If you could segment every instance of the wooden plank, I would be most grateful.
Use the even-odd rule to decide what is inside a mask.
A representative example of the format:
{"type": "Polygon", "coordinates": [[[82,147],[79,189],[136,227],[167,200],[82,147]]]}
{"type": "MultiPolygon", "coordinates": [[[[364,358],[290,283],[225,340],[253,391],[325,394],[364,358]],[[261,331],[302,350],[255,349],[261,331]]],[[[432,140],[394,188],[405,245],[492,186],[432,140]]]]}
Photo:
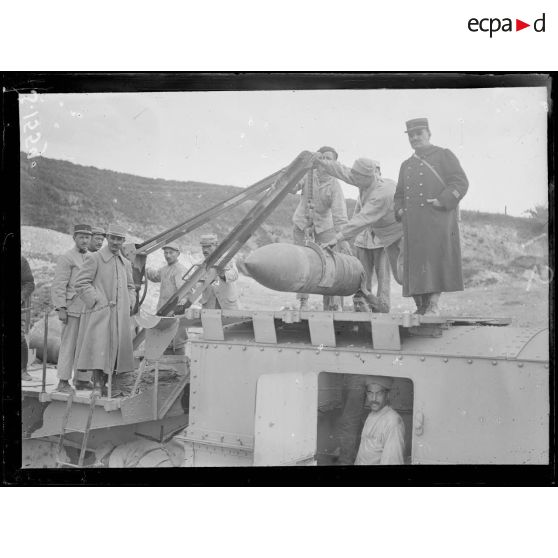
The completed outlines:
{"type": "Polygon", "coordinates": [[[255,338],[255,341],[259,343],[266,343],[277,344],[277,336],[275,326],[275,322],[273,314],[266,312],[253,312],[253,326],[255,338]]]}
{"type": "Polygon", "coordinates": [[[399,332],[399,325],[395,323],[396,324],[382,323],[371,319],[372,333],[372,343],[374,349],[395,350],[401,350],[401,342],[399,332]]]}
{"type": "Polygon", "coordinates": [[[204,339],[214,341],[224,341],[224,334],[222,321],[221,310],[212,310],[208,309],[202,311],[202,317],[203,335],[204,339]]]}
{"type": "Polygon", "coordinates": [[[308,320],[311,340],[312,345],[317,346],[335,347],[336,343],[333,316],[333,312],[317,312],[310,315],[308,320]]]}

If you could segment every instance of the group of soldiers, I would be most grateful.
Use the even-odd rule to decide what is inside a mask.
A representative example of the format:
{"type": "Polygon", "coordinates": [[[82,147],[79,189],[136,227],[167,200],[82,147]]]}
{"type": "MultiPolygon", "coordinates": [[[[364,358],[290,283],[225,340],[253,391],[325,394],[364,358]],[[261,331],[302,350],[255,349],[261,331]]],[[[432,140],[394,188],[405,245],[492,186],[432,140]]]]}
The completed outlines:
{"type": "MultiPolygon", "coordinates": [[[[338,153],[333,147],[324,146],[315,154],[313,170],[296,186],[303,191],[293,218],[295,243],[303,244],[310,239],[323,247],[350,253],[349,240],[354,239],[356,254],[365,271],[365,277],[353,300],[355,310],[388,313],[390,309],[390,274],[403,288],[403,296],[415,298],[417,314],[438,315],[440,293],[463,290],[457,208],[468,187],[468,180],[453,152],[430,144],[431,131],[426,117],[406,121],[406,131],[414,154],[402,163],[397,183],[382,176],[380,162],[369,158],[358,158],[350,169],[338,162],[338,153]],[[357,187],[359,192],[354,214],[348,219],[345,200],[338,179],[357,187]],[[378,284],[376,296],[371,293],[374,274],[378,284]]],[[[51,291],[53,304],[63,325],[58,362],[58,392],[73,392],[69,381],[73,377],[74,389],[91,389],[101,395],[106,394],[107,374],[133,371],[132,320],[136,297],[131,264],[121,251],[127,234],[122,226],[113,223],[106,230],[82,224],[74,226],[74,246],[58,259],[51,291]]],[[[388,403],[393,379],[385,377],[346,375],[343,411],[336,430],[340,441],[339,464],[401,464],[404,458],[404,427],[402,419],[388,403]],[[365,400],[371,410],[361,431],[360,425],[365,400]]],[[[169,241],[163,248],[166,265],[158,269],[146,268],[146,279],[161,284],[157,311],[184,285],[187,269],[179,260],[180,247],[169,241]]],[[[238,296],[235,285],[239,273],[232,260],[218,272],[217,279],[203,291],[202,308],[238,309],[238,296]]],[[[187,337],[185,326],[180,326],[166,353],[183,354],[187,337]]],[[[202,255],[207,258],[219,243],[215,234],[201,236],[202,255]]],[[[324,297],[324,310],[343,310],[340,297],[324,297]]],[[[22,257],[22,303],[30,287],[24,287],[24,278],[31,274],[22,257]]],[[[190,302],[185,297],[174,310],[175,315],[183,314],[190,302]]],[[[300,309],[308,309],[308,294],[299,294],[300,309]]],[[[24,359],[24,336],[22,332],[22,363],[24,359]]]]}
{"type": "MultiPolygon", "coordinates": [[[[467,192],[468,180],[458,160],[450,150],[435,146],[430,143],[431,132],[426,117],[406,121],[406,134],[415,153],[402,163],[397,183],[382,176],[380,162],[369,158],[358,158],[350,169],[337,161],[338,155],[334,147],[324,146],[315,154],[314,169],[298,186],[302,191],[301,199],[293,218],[295,243],[302,244],[309,238],[318,244],[345,252],[351,252],[347,240],[354,239],[355,254],[361,262],[365,271],[365,281],[353,299],[355,311],[390,312],[390,274],[403,288],[403,297],[413,297],[416,304],[416,313],[424,315],[438,315],[440,293],[463,290],[457,208],[459,202],[467,192]],[[346,204],[337,178],[358,188],[359,194],[353,216],[348,220],[346,204]],[[377,279],[377,292],[375,296],[371,293],[373,276],[377,279]]],[[[340,301],[331,297],[324,297],[324,310],[340,310],[340,301]]],[[[308,309],[308,295],[300,294],[300,310],[308,309]]]]}
{"type": "MultiPolygon", "coordinates": [[[[468,180],[456,156],[449,150],[430,144],[431,132],[427,118],[416,118],[406,122],[406,132],[414,153],[401,164],[398,182],[382,177],[380,162],[369,158],[358,158],[350,169],[338,162],[337,150],[329,146],[320,147],[314,158],[314,170],[296,187],[302,190],[301,199],[293,218],[295,243],[303,244],[308,238],[324,247],[350,253],[349,240],[354,239],[355,254],[362,264],[365,274],[361,288],[353,297],[354,309],[358,311],[390,313],[390,274],[402,287],[404,297],[413,297],[418,315],[439,315],[439,301],[441,293],[463,290],[457,207],[468,188],[468,180]],[[337,178],[357,187],[359,192],[353,216],[348,220],[345,200],[337,178]],[[374,275],[377,282],[376,296],[371,293],[374,275]]],[[[344,375],[343,409],[334,434],[339,441],[337,464],[345,465],[404,464],[404,424],[400,416],[390,405],[390,393],[394,379],[380,376],[344,375]],[[362,428],[362,418],[365,402],[370,411],[362,428]]],[[[332,297],[324,297],[323,310],[342,310],[341,301],[332,297]]],[[[308,309],[308,295],[298,295],[301,310],[308,309]]]]}
{"type": "MultiPolygon", "coordinates": [[[[122,248],[126,238],[126,231],[121,225],[111,224],[106,231],[85,224],[75,225],[73,233],[74,246],[58,259],[51,291],[52,302],[63,325],[57,366],[58,384],[55,391],[92,390],[103,396],[107,393],[107,375],[134,371],[132,335],[135,327],[131,317],[136,303],[136,291],[133,279],[131,263],[124,255],[122,248]],[[73,388],[69,383],[73,376],[73,388]]],[[[179,260],[180,248],[175,242],[169,242],[163,248],[166,265],[159,268],[146,268],[146,279],[160,284],[158,311],[184,283],[187,270],[179,260]]],[[[234,262],[230,262],[224,269],[220,270],[217,279],[203,291],[201,302],[202,308],[238,308],[238,298],[235,283],[239,276],[234,262]]],[[[179,325],[176,335],[164,353],[184,356],[187,334],[185,326],[179,325]]],[[[204,257],[208,256],[218,244],[217,235],[211,234],[201,236],[200,243],[204,257]]],[[[181,299],[173,314],[183,314],[189,302],[181,299]]],[[[118,395],[118,385],[112,385],[111,395],[118,395]]]]}

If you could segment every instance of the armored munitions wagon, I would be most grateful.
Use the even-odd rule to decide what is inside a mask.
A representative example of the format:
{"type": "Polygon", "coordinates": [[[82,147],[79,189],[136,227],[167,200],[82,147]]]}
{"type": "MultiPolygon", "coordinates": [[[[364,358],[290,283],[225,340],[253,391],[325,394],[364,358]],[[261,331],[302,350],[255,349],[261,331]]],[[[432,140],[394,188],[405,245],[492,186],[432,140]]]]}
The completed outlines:
{"type": "MultiPolygon", "coordinates": [[[[200,338],[190,338],[190,363],[176,384],[164,392],[154,386],[110,401],[81,398],[79,425],[68,436],[80,450],[78,467],[86,449],[98,449],[105,441],[126,446],[139,435],[161,444],[178,430],[182,430],[174,439],[184,445],[184,466],[333,465],[340,440],[336,429],[351,376],[387,376],[394,379],[390,403],[403,419],[406,434],[404,460],[407,464],[547,464],[549,457],[549,353],[547,329],[512,328],[505,319],[383,314],[368,312],[331,312],[203,310],[200,317],[191,315],[191,307],[181,318],[189,326],[202,326],[200,338]]],[[[312,168],[312,155],[304,151],[285,169],[142,244],[131,246],[127,254],[134,262],[134,275],[139,296],[147,254],[249,199],[260,196],[243,221],[237,225],[204,261],[187,272],[182,285],[158,311],[150,330],[147,326],[134,337],[134,350],[153,338],[155,361],[175,334],[162,326],[166,319],[177,321],[171,315],[184,297],[194,304],[251,235],[312,168]]],[[[281,247],[292,255],[275,262],[267,249],[263,249],[246,264],[261,281],[278,290],[342,295],[356,288],[360,264],[308,242],[304,248],[281,247]]],[[[24,391],[24,424],[30,424],[31,437],[52,437],[65,430],[70,417],[68,396],[28,386],[24,391]]]]}
{"type": "Polygon", "coordinates": [[[202,312],[203,335],[192,342],[189,426],[178,437],[185,445],[185,466],[332,465],[336,446],[335,427],[342,405],[344,379],[349,375],[384,375],[394,378],[392,406],[404,419],[406,434],[405,460],[410,464],[548,464],[549,430],[549,387],[548,330],[511,328],[506,320],[332,312],[206,310],[202,312]]]}

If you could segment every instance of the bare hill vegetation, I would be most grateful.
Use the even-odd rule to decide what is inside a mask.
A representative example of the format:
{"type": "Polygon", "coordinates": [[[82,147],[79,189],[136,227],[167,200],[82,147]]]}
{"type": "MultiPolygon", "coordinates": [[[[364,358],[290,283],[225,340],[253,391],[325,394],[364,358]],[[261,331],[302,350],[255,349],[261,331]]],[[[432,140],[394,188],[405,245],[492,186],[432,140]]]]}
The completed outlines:
{"type": "MultiPolygon", "coordinates": [[[[83,222],[105,226],[113,220],[125,225],[133,241],[144,240],[212,206],[238,192],[238,187],[188,182],[181,182],[152,179],[44,158],[33,159],[38,163],[33,169],[23,153],[21,159],[21,200],[22,252],[28,257],[37,282],[36,302],[47,300],[56,257],[73,245],[70,234],[74,223],[83,222]]],[[[533,218],[523,218],[478,212],[462,211],[460,224],[464,276],[467,290],[461,295],[456,295],[454,310],[459,311],[462,297],[467,307],[471,305],[470,293],[477,290],[485,299],[479,310],[488,309],[496,292],[505,291],[511,306],[516,292],[517,304],[529,308],[534,295],[547,303],[548,243],[546,223],[533,218]]],[[[297,203],[297,195],[288,198],[256,233],[240,255],[240,259],[251,249],[275,241],[289,241],[291,237],[291,218],[297,203]]],[[[246,214],[247,204],[229,212],[180,241],[186,259],[199,253],[198,235],[214,231],[223,238],[246,214]]],[[[242,282],[250,303],[261,309],[268,301],[276,306],[285,299],[284,294],[268,292],[262,295],[245,277],[242,282]]],[[[406,301],[395,298],[394,310],[407,308],[406,301]]],[[[150,257],[150,262],[163,265],[163,259],[155,254],[150,257]]],[[[156,301],[156,289],[148,298],[148,306],[156,301]]],[[[349,216],[355,203],[348,200],[349,216]]]]}
{"type": "MultiPolygon", "coordinates": [[[[110,222],[117,221],[126,227],[129,232],[139,238],[146,239],[207,209],[237,193],[241,188],[188,181],[183,182],[154,179],[74,164],[66,161],[43,158],[32,159],[38,164],[32,169],[25,155],[20,155],[21,184],[21,224],[47,228],[69,234],[77,221],[106,227],[110,222]]],[[[282,237],[290,228],[290,218],[297,204],[297,196],[290,195],[284,203],[256,233],[251,243],[253,247],[271,242],[277,236],[282,237]]],[[[200,235],[213,232],[222,237],[241,221],[251,205],[247,202],[241,206],[230,210],[213,223],[197,230],[184,241],[185,247],[196,247],[200,235]]]]}

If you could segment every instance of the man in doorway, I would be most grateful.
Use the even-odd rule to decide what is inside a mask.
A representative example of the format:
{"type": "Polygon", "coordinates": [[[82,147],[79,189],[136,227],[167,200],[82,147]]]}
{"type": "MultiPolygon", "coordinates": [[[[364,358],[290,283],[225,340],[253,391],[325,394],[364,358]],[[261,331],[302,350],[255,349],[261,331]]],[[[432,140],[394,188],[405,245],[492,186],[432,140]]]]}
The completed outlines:
{"type": "Polygon", "coordinates": [[[393,378],[380,376],[369,376],[365,379],[366,395],[366,400],[370,408],[370,412],[365,422],[361,435],[360,447],[354,465],[404,465],[405,440],[404,442],[405,430],[402,418],[390,405],[389,394],[393,384],[393,378]]]}
{"type": "MultiPolygon", "coordinates": [[[[52,302],[62,326],[60,347],[57,366],[57,374],[59,381],[56,391],[69,393],[73,391],[69,381],[72,376],[79,327],[85,305],[77,293],[75,285],[78,274],[85,261],[89,256],[88,249],[91,238],[91,227],[87,225],[75,225],[73,234],[74,246],[58,258],[53,282],[51,288],[51,296],[52,302]]],[[[79,389],[87,389],[91,387],[88,373],[75,371],[73,376],[74,388],[79,389]]]]}
{"type": "MultiPolygon", "coordinates": [[[[218,277],[212,284],[207,287],[203,293],[201,301],[203,309],[239,309],[239,300],[236,285],[239,275],[235,262],[232,260],[222,269],[218,270],[218,277]]],[[[204,258],[207,259],[215,249],[218,244],[218,240],[217,235],[212,234],[201,235],[200,242],[204,258]]]]}
{"type": "MultiPolygon", "coordinates": [[[[187,270],[178,260],[180,253],[180,247],[174,242],[169,242],[162,248],[167,265],[158,269],[146,268],[146,276],[150,281],[160,283],[160,290],[157,311],[165,304],[184,283],[183,278],[187,270]]],[[[179,325],[178,329],[174,338],[164,354],[184,355],[187,338],[187,334],[186,327],[179,325]]],[[[175,308],[175,313],[182,308],[182,301],[176,310],[175,308]]]]}
{"type": "Polygon", "coordinates": [[[413,297],[417,306],[416,313],[426,315],[439,315],[439,299],[442,292],[463,291],[462,265],[457,210],[458,205],[468,190],[468,180],[457,158],[450,150],[435,146],[430,143],[431,134],[427,118],[417,118],[406,122],[406,132],[414,154],[401,165],[395,196],[395,214],[397,219],[402,222],[404,230],[403,261],[403,296],[413,297]]]}

